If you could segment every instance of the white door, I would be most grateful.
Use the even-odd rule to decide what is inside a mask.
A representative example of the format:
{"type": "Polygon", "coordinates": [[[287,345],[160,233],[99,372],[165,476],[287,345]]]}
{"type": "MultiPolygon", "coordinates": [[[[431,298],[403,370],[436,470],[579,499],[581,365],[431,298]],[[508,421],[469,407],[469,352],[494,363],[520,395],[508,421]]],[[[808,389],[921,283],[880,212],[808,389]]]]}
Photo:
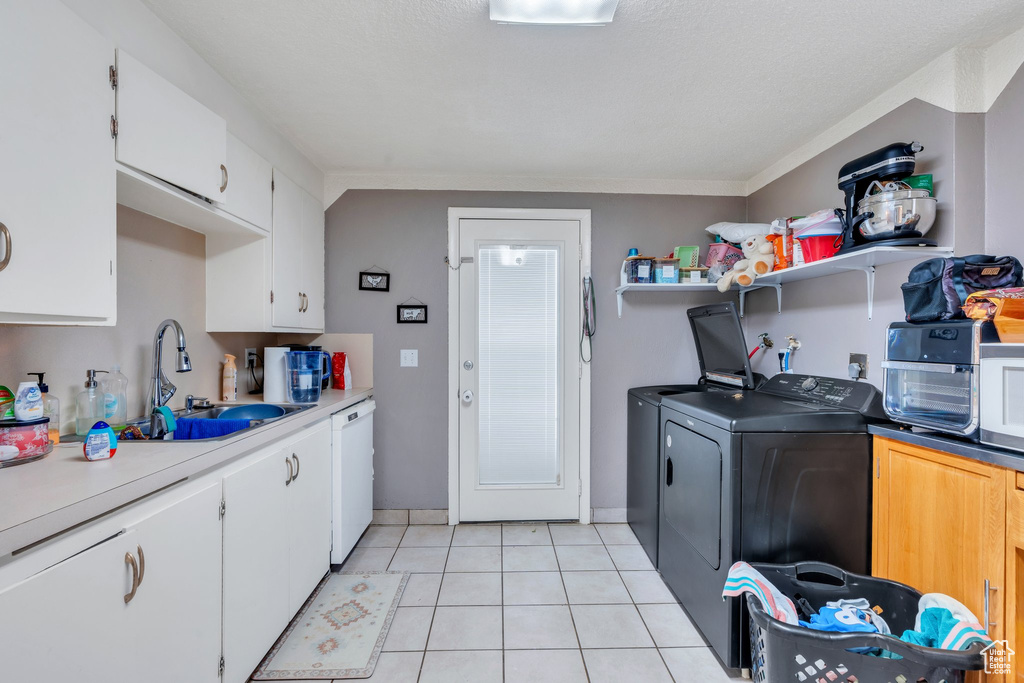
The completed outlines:
{"type": "Polygon", "coordinates": [[[0,144],[0,277],[0,323],[59,321],[114,324],[116,316],[116,179],[113,142],[109,123],[114,110],[114,94],[108,82],[108,70],[114,59],[113,45],[62,3],[52,0],[30,2],[0,2],[0,144]],[[10,252],[6,251],[4,235],[10,234],[10,252]]]}
{"type": "Polygon", "coordinates": [[[459,517],[461,521],[555,519],[579,519],[580,455],[580,368],[577,348],[580,319],[580,287],[581,223],[574,220],[499,220],[461,219],[459,227],[459,442],[459,517]]]}
{"type": "Polygon", "coordinates": [[[306,306],[300,291],[303,274],[301,259],[302,249],[302,190],[293,182],[275,169],[274,176],[272,247],[272,289],[273,293],[272,322],[273,327],[297,328],[302,326],[302,310],[306,306]]]}
{"type": "Polygon", "coordinates": [[[263,658],[290,620],[288,575],[289,571],[288,512],[287,487],[295,468],[289,457],[291,453],[275,449],[270,454],[253,456],[246,467],[223,478],[223,492],[226,508],[223,524],[223,654],[225,660],[224,682],[244,681],[263,658]]]}
{"type": "Polygon", "coordinates": [[[331,536],[331,457],[331,421],[324,421],[304,432],[302,438],[288,447],[284,452],[294,460],[293,479],[286,492],[288,503],[289,568],[289,615],[295,614],[330,568],[331,536]]]}
{"type": "Polygon", "coordinates": [[[180,90],[122,50],[118,50],[117,120],[118,128],[116,151],[118,161],[213,201],[222,202],[228,198],[229,171],[227,164],[227,132],[225,120],[180,90]]]}
{"type": "Polygon", "coordinates": [[[230,213],[253,224],[269,233],[272,228],[272,216],[273,194],[272,190],[273,170],[271,163],[263,158],[235,136],[228,132],[227,142],[228,196],[223,208],[230,213]]]}
{"type": "Polygon", "coordinates": [[[141,667],[133,652],[134,635],[128,627],[128,613],[133,606],[125,602],[124,597],[132,588],[134,572],[126,562],[126,552],[135,553],[136,534],[128,530],[61,562],[0,593],[0,657],[3,681],[78,681],[90,683],[142,680],[156,669],[141,667]]]}
{"type": "Polygon", "coordinates": [[[303,298],[303,310],[301,318],[301,327],[309,329],[323,330],[325,315],[325,214],[323,204],[311,195],[302,190],[302,222],[301,291],[303,298]]]}
{"type": "Polygon", "coordinates": [[[222,540],[220,517],[221,485],[215,482],[130,527],[135,531],[133,551],[140,562],[140,578],[136,594],[127,611],[129,631],[132,635],[132,657],[153,681],[217,682],[220,655],[222,540]],[[169,642],[175,643],[175,649],[167,648],[169,642]]]}

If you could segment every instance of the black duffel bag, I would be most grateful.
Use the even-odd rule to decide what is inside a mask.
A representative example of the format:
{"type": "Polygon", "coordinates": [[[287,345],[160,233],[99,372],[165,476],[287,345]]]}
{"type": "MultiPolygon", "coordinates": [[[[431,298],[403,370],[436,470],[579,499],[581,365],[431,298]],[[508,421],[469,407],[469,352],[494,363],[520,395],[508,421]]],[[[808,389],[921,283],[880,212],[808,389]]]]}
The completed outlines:
{"type": "Polygon", "coordinates": [[[998,257],[980,254],[963,257],[929,259],[916,266],[910,271],[907,282],[901,285],[907,322],[926,322],[961,318],[965,317],[961,308],[970,294],[977,291],[1009,287],[1024,287],[1024,268],[1016,258],[1009,256],[998,257]]]}

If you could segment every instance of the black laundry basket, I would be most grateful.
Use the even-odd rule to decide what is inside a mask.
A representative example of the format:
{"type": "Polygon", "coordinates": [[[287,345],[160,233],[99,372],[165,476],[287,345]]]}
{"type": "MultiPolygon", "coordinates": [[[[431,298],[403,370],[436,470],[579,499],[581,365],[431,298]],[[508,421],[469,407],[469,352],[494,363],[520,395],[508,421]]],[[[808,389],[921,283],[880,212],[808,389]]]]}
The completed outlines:
{"type": "Polygon", "coordinates": [[[843,633],[819,631],[782,622],[768,615],[753,594],[745,594],[750,618],[751,672],[754,683],[775,683],[831,681],[838,683],[962,683],[965,670],[980,670],[984,667],[983,644],[977,643],[962,652],[922,647],[899,640],[903,632],[914,627],[921,594],[909,586],[892,581],[854,574],[825,563],[803,562],[783,565],[751,563],[757,570],[782,593],[794,601],[804,597],[816,612],[829,601],[863,598],[885,610],[881,614],[895,636],[872,633],[843,633]],[[900,655],[902,659],[883,658],[850,651],[851,648],[878,648],[900,655]]]}

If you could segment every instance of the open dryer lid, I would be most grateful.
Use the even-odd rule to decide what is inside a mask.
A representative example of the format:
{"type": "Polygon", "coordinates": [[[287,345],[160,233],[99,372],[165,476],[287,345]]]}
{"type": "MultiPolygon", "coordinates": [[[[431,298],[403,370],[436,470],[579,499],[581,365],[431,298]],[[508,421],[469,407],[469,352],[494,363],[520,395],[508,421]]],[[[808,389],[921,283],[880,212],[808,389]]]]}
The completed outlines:
{"type": "Polygon", "coordinates": [[[744,337],[736,307],[731,301],[687,309],[687,313],[693,334],[701,373],[701,380],[715,384],[745,389],[755,389],[757,385],[750,364],[744,337]]]}

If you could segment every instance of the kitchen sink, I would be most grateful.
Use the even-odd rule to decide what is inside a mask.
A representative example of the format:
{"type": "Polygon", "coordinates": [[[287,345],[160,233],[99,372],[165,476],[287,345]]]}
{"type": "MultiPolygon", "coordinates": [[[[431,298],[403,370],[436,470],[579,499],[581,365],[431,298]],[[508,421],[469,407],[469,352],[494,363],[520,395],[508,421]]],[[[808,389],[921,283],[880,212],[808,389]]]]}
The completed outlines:
{"type": "MultiPolygon", "coordinates": [[[[310,405],[276,404],[256,403],[252,404],[217,405],[207,408],[198,408],[189,412],[183,409],[171,411],[176,419],[250,419],[250,426],[230,433],[210,438],[175,440],[173,438],[153,441],[147,440],[135,441],[131,443],[181,443],[212,442],[225,439],[249,432],[263,426],[315,406],[310,405]]],[[[149,416],[128,421],[126,425],[138,427],[146,437],[149,433],[150,419],[149,416]]]]}

